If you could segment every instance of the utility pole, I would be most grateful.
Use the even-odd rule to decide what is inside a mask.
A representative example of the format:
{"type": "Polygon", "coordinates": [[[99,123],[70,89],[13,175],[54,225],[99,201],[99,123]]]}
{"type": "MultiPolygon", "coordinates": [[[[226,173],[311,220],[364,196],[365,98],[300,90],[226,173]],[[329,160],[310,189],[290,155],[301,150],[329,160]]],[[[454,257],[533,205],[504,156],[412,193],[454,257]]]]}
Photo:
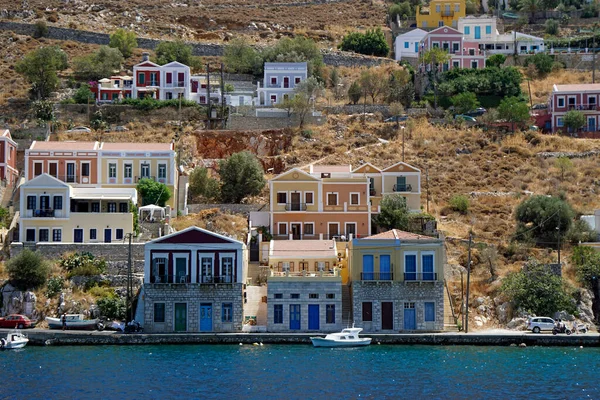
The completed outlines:
{"type": "Polygon", "coordinates": [[[472,237],[472,233],[470,230],[469,235],[468,249],[467,272],[467,277],[466,300],[465,304],[466,308],[465,331],[465,333],[468,333],[468,329],[469,323],[468,319],[469,313],[469,300],[470,284],[471,262],[471,255],[472,237]]]}
{"type": "Polygon", "coordinates": [[[429,200],[430,202],[429,193],[429,188],[428,171],[428,167],[426,167],[426,211],[429,215],[429,200]]]}
{"type": "Polygon", "coordinates": [[[560,221],[559,219],[559,223],[556,229],[557,229],[557,236],[558,244],[557,242],[558,259],[558,263],[560,266],[561,262],[561,258],[560,253],[561,249],[560,238],[560,221]]]}
{"type": "Polygon", "coordinates": [[[596,59],[596,30],[598,26],[598,23],[594,23],[593,28],[593,36],[592,63],[592,84],[596,83],[595,82],[596,59]]]}
{"type": "Polygon", "coordinates": [[[224,94],[225,90],[224,75],[224,65],[225,64],[221,63],[221,71],[220,69],[221,75],[221,83],[220,81],[221,89],[221,117],[222,123],[221,125],[222,129],[225,129],[225,122],[226,124],[225,115],[225,98],[224,94]]]}
{"type": "MultiPolygon", "coordinates": [[[[174,178],[178,181],[179,175],[179,170],[181,162],[181,151],[182,141],[181,143],[182,135],[182,121],[181,116],[182,98],[181,94],[179,98],[178,117],[179,121],[178,122],[177,132],[175,136],[175,141],[174,146],[176,146],[176,162],[174,174],[174,178]]],[[[180,200],[179,191],[179,185],[176,185],[177,189],[175,192],[175,203],[176,215],[180,214],[179,213],[179,204],[180,200]]]]}
{"type": "Polygon", "coordinates": [[[207,128],[210,129],[212,128],[211,121],[211,108],[210,87],[210,64],[206,64],[207,74],[206,73],[207,79],[207,86],[206,84],[207,90],[207,128]]]}
{"type": "Polygon", "coordinates": [[[405,127],[403,126],[401,127],[402,135],[402,162],[406,161],[405,160],[405,127]]]}
{"type": "Polygon", "coordinates": [[[527,78],[528,85],[529,97],[530,101],[530,105],[531,109],[533,107],[531,91],[530,84],[530,80],[531,79],[527,78]]]}
{"type": "Polygon", "coordinates": [[[363,126],[367,125],[366,124],[366,90],[367,89],[363,88],[363,94],[364,98],[363,103],[363,126]]]}

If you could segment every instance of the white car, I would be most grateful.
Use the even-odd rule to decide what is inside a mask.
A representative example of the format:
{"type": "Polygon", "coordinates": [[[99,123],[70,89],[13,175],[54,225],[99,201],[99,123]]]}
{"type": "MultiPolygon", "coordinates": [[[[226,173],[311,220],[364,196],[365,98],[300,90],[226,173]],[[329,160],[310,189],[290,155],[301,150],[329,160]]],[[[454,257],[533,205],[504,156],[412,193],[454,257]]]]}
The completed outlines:
{"type": "Polygon", "coordinates": [[[76,127],[75,127],[66,131],[66,132],[71,133],[83,132],[90,133],[91,131],[91,129],[87,127],[83,126],[78,126],[76,127]]]}
{"type": "Polygon", "coordinates": [[[531,330],[534,333],[540,333],[540,331],[552,331],[555,325],[555,321],[551,318],[547,317],[531,317],[528,321],[527,326],[527,330],[531,330]]]}

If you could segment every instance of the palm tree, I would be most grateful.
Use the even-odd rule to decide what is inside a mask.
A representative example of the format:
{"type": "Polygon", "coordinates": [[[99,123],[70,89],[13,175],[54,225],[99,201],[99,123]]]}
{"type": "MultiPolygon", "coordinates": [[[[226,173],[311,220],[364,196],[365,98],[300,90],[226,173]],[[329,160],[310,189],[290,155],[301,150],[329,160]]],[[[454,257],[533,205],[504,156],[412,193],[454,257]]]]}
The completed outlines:
{"type": "Polygon", "coordinates": [[[429,77],[434,89],[434,108],[438,109],[437,108],[437,88],[439,80],[439,66],[448,63],[450,59],[450,56],[448,52],[438,47],[433,47],[425,52],[423,56],[424,63],[432,65],[432,67],[428,72],[429,77]]]}
{"type": "Polygon", "coordinates": [[[542,5],[540,0],[520,0],[521,11],[526,12],[530,14],[530,23],[534,23],[535,15],[535,13],[541,9],[542,5]]]}

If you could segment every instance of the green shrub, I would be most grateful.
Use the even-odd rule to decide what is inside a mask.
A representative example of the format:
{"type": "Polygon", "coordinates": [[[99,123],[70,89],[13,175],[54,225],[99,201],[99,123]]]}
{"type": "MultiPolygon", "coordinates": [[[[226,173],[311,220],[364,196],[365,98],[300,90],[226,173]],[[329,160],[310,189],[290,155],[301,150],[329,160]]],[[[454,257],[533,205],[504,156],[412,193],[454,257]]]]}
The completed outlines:
{"type": "Polygon", "coordinates": [[[33,36],[35,39],[45,37],[48,33],[48,29],[47,25],[45,21],[36,21],[33,36]]]}
{"type": "Polygon", "coordinates": [[[93,282],[97,285],[86,290],[87,293],[97,298],[101,298],[114,297],[115,295],[114,289],[110,287],[101,286],[97,286],[98,282],[93,282]]]}
{"type": "MultiPolygon", "coordinates": [[[[179,107],[180,101],[179,99],[163,100],[157,100],[150,97],[146,97],[142,99],[136,98],[126,98],[121,100],[119,104],[125,105],[129,105],[136,109],[144,111],[149,111],[162,108],[169,107],[179,107]]],[[[181,107],[194,107],[203,108],[199,104],[194,101],[182,99],[181,102],[181,107]]]]}
{"type": "Polygon", "coordinates": [[[461,195],[454,195],[450,200],[449,204],[451,209],[462,214],[467,214],[469,207],[469,200],[467,196],[461,195]]]}
{"type": "Polygon", "coordinates": [[[64,280],[63,278],[59,276],[55,276],[55,277],[50,278],[47,283],[47,288],[46,295],[48,298],[52,298],[59,294],[63,289],[64,287],[64,280]]]}
{"type": "Polygon", "coordinates": [[[67,277],[70,278],[74,276],[93,276],[102,274],[106,269],[106,262],[104,258],[95,257],[92,253],[83,252],[81,253],[74,253],[63,255],[59,261],[59,265],[67,272],[67,277]]]}
{"type": "Polygon", "coordinates": [[[555,36],[559,34],[559,30],[560,30],[558,21],[552,19],[548,19],[545,23],[545,30],[546,34],[555,36]]]}
{"type": "Polygon", "coordinates": [[[125,319],[126,315],[126,307],[125,300],[122,298],[113,295],[101,298],[96,302],[102,316],[111,319],[116,319],[121,320],[125,319]]]}
{"type": "Polygon", "coordinates": [[[50,266],[47,260],[39,253],[24,249],[19,255],[9,260],[6,267],[11,284],[21,290],[35,289],[42,286],[46,283],[50,270],[50,266]]]}
{"type": "Polygon", "coordinates": [[[302,130],[301,135],[304,138],[308,139],[312,138],[313,134],[313,131],[309,129],[304,129],[306,130],[302,130]]]}

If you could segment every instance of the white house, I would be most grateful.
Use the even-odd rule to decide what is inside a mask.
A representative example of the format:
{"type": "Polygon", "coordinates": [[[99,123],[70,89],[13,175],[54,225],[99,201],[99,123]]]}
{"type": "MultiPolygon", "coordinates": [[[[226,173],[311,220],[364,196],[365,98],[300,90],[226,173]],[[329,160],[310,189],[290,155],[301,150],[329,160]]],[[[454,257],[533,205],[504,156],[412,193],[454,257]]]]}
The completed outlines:
{"type": "Polygon", "coordinates": [[[258,83],[257,92],[257,97],[255,100],[255,105],[260,106],[272,106],[281,103],[285,97],[292,95],[296,86],[301,82],[307,79],[307,62],[294,63],[276,62],[274,63],[268,62],[264,64],[264,79],[262,88],[258,83]]]}
{"type": "Polygon", "coordinates": [[[398,62],[404,58],[417,58],[419,54],[419,44],[424,38],[427,34],[427,32],[418,28],[403,34],[397,36],[395,40],[395,58],[398,62]]]}

